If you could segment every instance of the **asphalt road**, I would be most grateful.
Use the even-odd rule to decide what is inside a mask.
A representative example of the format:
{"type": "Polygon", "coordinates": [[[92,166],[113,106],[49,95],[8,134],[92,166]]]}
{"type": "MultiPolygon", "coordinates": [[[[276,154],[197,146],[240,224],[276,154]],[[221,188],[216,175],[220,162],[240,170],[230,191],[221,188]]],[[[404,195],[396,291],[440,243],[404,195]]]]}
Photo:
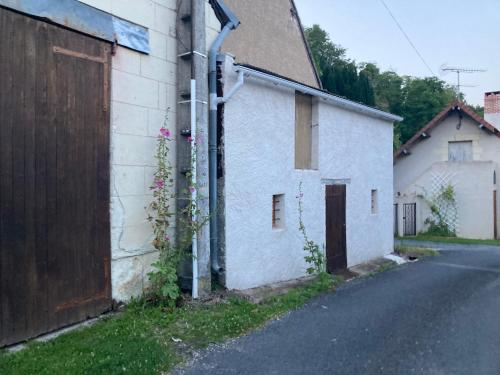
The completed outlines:
{"type": "Polygon", "coordinates": [[[368,374],[485,375],[500,375],[500,248],[491,247],[438,244],[443,251],[440,256],[405,265],[369,278],[347,283],[336,292],[315,299],[302,308],[254,333],[222,345],[199,352],[187,366],[176,370],[180,374],[368,374]]]}

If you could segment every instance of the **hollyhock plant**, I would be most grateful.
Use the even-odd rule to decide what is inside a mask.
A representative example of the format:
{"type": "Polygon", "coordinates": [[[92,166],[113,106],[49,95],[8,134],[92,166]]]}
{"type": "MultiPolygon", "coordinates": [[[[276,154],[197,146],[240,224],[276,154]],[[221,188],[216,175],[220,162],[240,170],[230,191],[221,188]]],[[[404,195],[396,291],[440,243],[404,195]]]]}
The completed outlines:
{"type": "Polygon", "coordinates": [[[163,126],[160,130],[160,135],[166,138],[169,138],[171,135],[170,130],[164,127],[163,126]]]}
{"type": "Polygon", "coordinates": [[[160,179],[155,179],[155,188],[159,189],[163,189],[165,185],[164,181],[163,181],[160,179]]]}

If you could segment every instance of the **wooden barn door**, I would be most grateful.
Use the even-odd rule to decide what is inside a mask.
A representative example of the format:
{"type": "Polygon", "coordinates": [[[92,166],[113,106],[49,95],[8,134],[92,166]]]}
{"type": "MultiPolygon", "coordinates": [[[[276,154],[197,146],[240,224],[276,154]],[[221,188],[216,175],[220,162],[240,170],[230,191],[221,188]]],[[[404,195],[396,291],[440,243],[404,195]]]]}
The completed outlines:
{"type": "Polygon", "coordinates": [[[346,185],[326,185],[326,247],[327,269],[330,273],[347,267],[346,240],[346,185]]]}
{"type": "Polygon", "coordinates": [[[110,46],[104,42],[0,8],[0,346],[11,344],[95,316],[108,309],[110,305],[109,153],[109,86],[110,46]]]}

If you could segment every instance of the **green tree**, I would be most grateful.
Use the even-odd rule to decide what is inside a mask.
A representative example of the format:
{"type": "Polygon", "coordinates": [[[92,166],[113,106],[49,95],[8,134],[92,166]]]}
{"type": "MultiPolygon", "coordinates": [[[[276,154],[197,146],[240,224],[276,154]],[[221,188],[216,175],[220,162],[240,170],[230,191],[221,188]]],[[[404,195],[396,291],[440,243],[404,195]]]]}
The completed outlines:
{"type": "Polygon", "coordinates": [[[361,71],[358,78],[357,85],[357,91],[359,96],[358,100],[361,102],[371,106],[375,106],[375,93],[368,74],[367,72],[361,71]]]}
{"type": "Polygon", "coordinates": [[[317,69],[321,78],[326,73],[324,69],[332,66],[339,62],[342,62],[346,60],[345,54],[347,50],[333,43],[330,38],[327,32],[322,29],[319,25],[316,24],[311,27],[305,29],[305,34],[317,69]]]}
{"type": "Polygon", "coordinates": [[[305,34],[307,39],[323,86],[328,91],[341,96],[370,105],[375,105],[375,95],[371,81],[368,76],[360,74],[355,62],[346,57],[346,49],[332,42],[327,32],[322,29],[319,25],[314,25],[310,28],[305,28],[305,34]]]}
{"type": "Polygon", "coordinates": [[[401,125],[401,142],[403,143],[407,141],[455,98],[455,93],[452,87],[448,86],[445,82],[435,77],[420,78],[410,77],[404,77],[403,90],[403,102],[401,115],[405,118],[401,125]]]}
{"type": "MultiPolygon", "coordinates": [[[[348,59],[346,55],[346,49],[332,42],[329,35],[318,25],[306,29],[306,35],[324,88],[330,92],[402,116],[404,121],[394,125],[394,147],[397,148],[403,143],[410,139],[413,135],[454,99],[456,94],[454,89],[441,80],[435,77],[419,78],[399,75],[393,71],[387,71],[381,72],[379,67],[374,63],[363,63],[356,65],[355,61],[348,59]]],[[[474,108],[480,114],[480,108],[474,108]]]]}

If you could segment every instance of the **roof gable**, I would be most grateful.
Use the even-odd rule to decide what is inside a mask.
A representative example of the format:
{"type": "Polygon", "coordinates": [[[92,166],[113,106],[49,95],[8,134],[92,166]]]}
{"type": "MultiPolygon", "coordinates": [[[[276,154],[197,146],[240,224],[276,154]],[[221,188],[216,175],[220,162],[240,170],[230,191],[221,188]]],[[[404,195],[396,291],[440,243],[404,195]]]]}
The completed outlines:
{"type": "Polygon", "coordinates": [[[321,83],[312,58],[295,5],[293,0],[225,0],[226,5],[232,10],[241,21],[241,25],[228,36],[222,47],[222,51],[234,55],[236,63],[254,66],[315,88],[321,88],[321,83]]]}
{"type": "Polygon", "coordinates": [[[456,100],[449,105],[437,115],[426,125],[421,129],[408,141],[397,150],[394,154],[394,158],[395,160],[404,155],[408,154],[409,149],[416,144],[419,140],[427,138],[432,129],[438,126],[452,113],[456,111],[462,112],[480,125],[485,130],[490,132],[500,138],[500,130],[482,118],[463,102],[456,100]]]}

